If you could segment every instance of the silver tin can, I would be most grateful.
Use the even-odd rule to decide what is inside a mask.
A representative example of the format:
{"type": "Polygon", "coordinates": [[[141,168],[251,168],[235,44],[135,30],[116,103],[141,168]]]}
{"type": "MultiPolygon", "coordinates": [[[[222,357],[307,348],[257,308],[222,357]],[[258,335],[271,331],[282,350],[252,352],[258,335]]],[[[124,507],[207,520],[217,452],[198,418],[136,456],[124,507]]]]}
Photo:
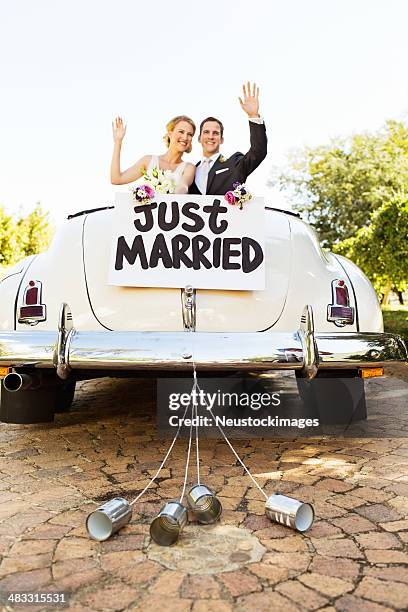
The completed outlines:
{"type": "Polygon", "coordinates": [[[132,513],[132,509],[126,499],[118,497],[112,499],[104,504],[88,515],[86,522],[86,527],[89,535],[92,539],[100,541],[106,540],[112,535],[118,531],[131,520],[132,513]]]}
{"type": "Polygon", "coordinates": [[[179,501],[172,501],[166,503],[152,522],[150,526],[150,534],[153,540],[158,544],[162,546],[169,546],[173,544],[177,541],[182,530],[187,522],[187,510],[179,501]]]}
{"type": "Polygon", "coordinates": [[[199,523],[206,524],[211,524],[218,520],[222,512],[222,504],[213,492],[205,485],[197,484],[192,487],[187,497],[188,506],[194,513],[199,523]]]}
{"type": "Polygon", "coordinates": [[[298,531],[303,532],[307,531],[312,525],[314,521],[314,509],[311,505],[286,496],[278,494],[272,494],[267,500],[265,506],[265,512],[268,518],[273,521],[292,528],[298,531]]]}

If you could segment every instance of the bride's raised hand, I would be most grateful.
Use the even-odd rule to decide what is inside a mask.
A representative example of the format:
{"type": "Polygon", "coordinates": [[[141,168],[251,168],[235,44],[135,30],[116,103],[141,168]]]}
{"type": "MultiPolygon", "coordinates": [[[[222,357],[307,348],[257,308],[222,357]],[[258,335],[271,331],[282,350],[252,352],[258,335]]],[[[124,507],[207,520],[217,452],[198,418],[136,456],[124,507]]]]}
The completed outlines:
{"type": "Polygon", "coordinates": [[[123,139],[125,135],[126,131],[126,124],[124,124],[123,120],[120,116],[116,117],[112,123],[112,128],[113,138],[114,142],[121,142],[123,139]]]}

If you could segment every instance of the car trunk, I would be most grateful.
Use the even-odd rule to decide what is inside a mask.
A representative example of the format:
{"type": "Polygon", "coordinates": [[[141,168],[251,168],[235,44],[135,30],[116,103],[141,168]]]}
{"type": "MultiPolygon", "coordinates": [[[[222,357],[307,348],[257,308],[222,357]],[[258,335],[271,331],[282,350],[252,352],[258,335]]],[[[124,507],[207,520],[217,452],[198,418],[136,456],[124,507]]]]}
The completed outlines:
{"type": "MultiPolygon", "coordinates": [[[[113,330],[174,331],[183,329],[181,290],[173,288],[124,287],[108,285],[108,270],[109,264],[113,209],[90,214],[84,220],[84,265],[90,303],[95,316],[104,327],[113,330]]],[[[266,289],[261,291],[216,290],[198,289],[196,295],[197,331],[260,331],[274,325],[281,315],[285,302],[291,270],[291,250],[289,221],[286,215],[273,211],[266,211],[265,219],[266,225],[266,289]]]]}

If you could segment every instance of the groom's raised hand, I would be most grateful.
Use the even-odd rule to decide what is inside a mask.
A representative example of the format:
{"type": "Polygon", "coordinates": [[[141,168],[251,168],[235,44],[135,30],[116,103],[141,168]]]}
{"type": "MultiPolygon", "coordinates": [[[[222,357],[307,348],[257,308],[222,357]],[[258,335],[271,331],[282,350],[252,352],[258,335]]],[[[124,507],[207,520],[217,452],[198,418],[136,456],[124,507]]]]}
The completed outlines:
{"type": "Polygon", "coordinates": [[[239,96],[239,101],[242,109],[245,111],[249,118],[254,117],[259,117],[259,86],[258,88],[254,82],[251,88],[250,82],[248,82],[242,86],[243,92],[243,100],[239,96]]]}

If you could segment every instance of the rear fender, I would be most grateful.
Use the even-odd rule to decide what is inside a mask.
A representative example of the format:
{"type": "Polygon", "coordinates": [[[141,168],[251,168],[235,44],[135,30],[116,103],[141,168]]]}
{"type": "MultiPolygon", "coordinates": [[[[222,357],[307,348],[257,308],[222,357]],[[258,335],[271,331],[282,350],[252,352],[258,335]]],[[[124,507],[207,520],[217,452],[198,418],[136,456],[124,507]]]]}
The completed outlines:
{"type": "Polygon", "coordinates": [[[383,320],[379,301],[376,293],[370,281],[360,268],[350,260],[342,256],[336,254],[334,256],[342,267],[346,272],[352,284],[358,307],[358,313],[359,331],[364,332],[383,332],[383,320]]]}
{"type": "Polygon", "coordinates": [[[32,254],[16,264],[6,275],[0,282],[0,330],[11,331],[16,329],[16,302],[20,287],[26,271],[29,269],[37,256],[32,254]]]}

